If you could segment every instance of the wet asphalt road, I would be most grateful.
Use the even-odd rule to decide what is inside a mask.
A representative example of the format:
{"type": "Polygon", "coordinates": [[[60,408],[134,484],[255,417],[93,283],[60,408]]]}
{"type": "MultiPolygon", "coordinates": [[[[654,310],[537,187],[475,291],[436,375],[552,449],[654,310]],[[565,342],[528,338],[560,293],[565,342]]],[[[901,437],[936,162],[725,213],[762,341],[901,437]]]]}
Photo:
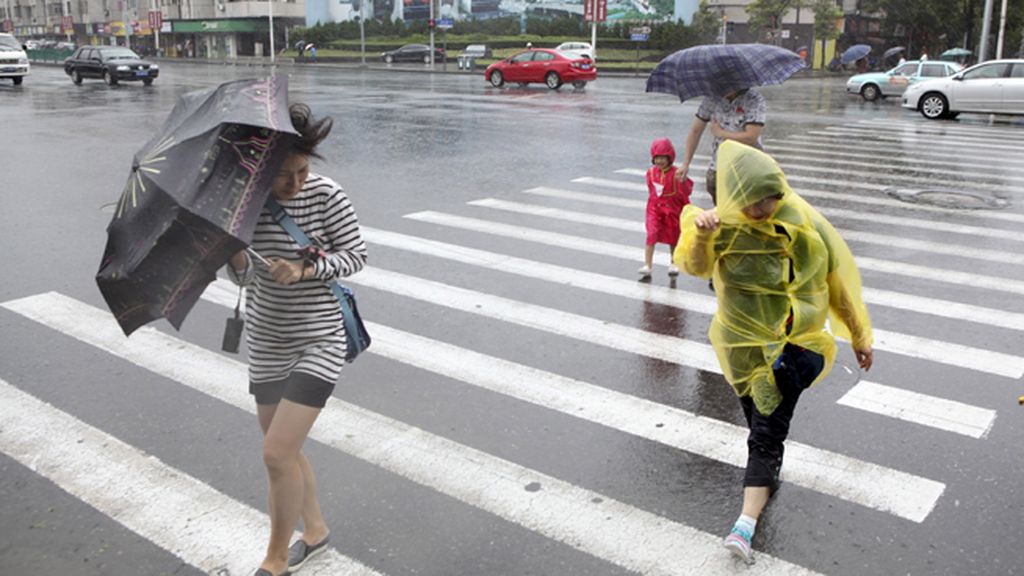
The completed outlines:
{"type": "MultiPolygon", "coordinates": [[[[465,470],[439,467],[427,452],[391,463],[317,439],[309,442],[335,550],[383,574],[456,576],[746,573],[724,556],[712,555],[702,569],[678,568],[701,549],[682,544],[645,564],[634,558],[652,544],[641,531],[625,533],[619,547],[594,542],[630,521],[689,527],[718,539],[739,513],[741,467],[678,445],[710,433],[683,417],[688,414],[742,426],[742,413],[721,375],[636,348],[664,336],[707,343],[706,286],[694,278],[667,279],[663,265],[656,268],[648,295],[631,296],[643,242],[642,186],[651,139],[669,135],[681,152],[696,104],[643,93],[643,78],[602,78],[583,91],[488,87],[480,75],[287,67],[293,97],[336,119],[317,169],[345,186],[366,229],[372,269],[352,279],[363,315],[374,323],[443,343],[455,362],[447,375],[435,369],[442,357],[412,340],[382,338],[371,353],[346,368],[335,398],[443,441],[466,461],[478,462],[484,483],[473,489],[455,489],[465,470]],[[514,507],[519,494],[563,495],[579,488],[597,494],[592,505],[622,504],[604,526],[586,526],[587,503],[541,511],[514,507]],[[528,391],[543,372],[587,384],[569,408],[528,391]],[[495,385],[472,380],[469,350],[488,356],[495,385]],[[506,495],[498,458],[521,471],[521,493],[506,495]],[[586,273],[627,280],[609,288],[586,273]],[[472,257],[429,240],[485,252],[472,257]],[[609,417],[592,415],[603,402],[610,402],[609,417]],[[532,524],[547,513],[565,521],[532,524]],[[636,401],[655,411],[634,412],[636,401]]],[[[823,574],[1023,574],[1021,417],[1024,310],[1024,191],[1024,124],[963,114],[957,122],[930,122],[890,101],[867,103],[846,95],[841,79],[799,79],[763,90],[770,107],[764,145],[779,159],[794,187],[846,234],[874,300],[868,304],[878,331],[874,370],[860,376],[845,344],[830,378],[801,398],[790,439],[847,458],[869,482],[846,492],[795,479],[786,483],[762,518],[755,544],[765,567],[775,560],[823,574]],[[884,188],[943,188],[1009,203],[1004,209],[965,212],[894,201],[884,188]],[[870,406],[851,400],[865,389],[870,406]]],[[[73,85],[59,68],[39,66],[19,89],[0,82],[0,241],[5,247],[2,304],[53,292],[105,310],[94,281],[108,221],[133,157],[183,92],[263,72],[259,68],[171,64],[153,86],[73,85]]],[[[153,456],[227,497],[265,512],[265,484],[256,419],[240,408],[36,320],[8,305],[0,309],[0,381],[153,456]]],[[[121,524],[130,511],[98,509],[62,489],[44,458],[21,462],[6,447],[0,454],[0,574],[201,574],[202,572],[170,531],[166,541],[121,524]]],[[[179,331],[157,322],[159,331],[217,354],[227,309],[204,299],[179,331]]],[[[232,533],[241,547],[261,544],[250,532],[232,533]]],[[[785,470],[808,470],[791,447],[785,470]]],[[[706,166],[708,136],[693,165],[706,166]]],[[[5,447],[16,432],[0,422],[5,447]]],[[[159,501],[171,485],[143,496],[159,501]]],[[[699,182],[694,201],[708,204],[699,182]]]]}

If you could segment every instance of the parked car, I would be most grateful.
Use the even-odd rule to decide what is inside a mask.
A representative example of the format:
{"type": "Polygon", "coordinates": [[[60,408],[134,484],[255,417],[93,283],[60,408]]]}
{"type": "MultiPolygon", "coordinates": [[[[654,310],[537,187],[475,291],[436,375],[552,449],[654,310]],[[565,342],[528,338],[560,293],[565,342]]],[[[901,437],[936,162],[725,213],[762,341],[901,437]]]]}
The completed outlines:
{"type": "MultiPolygon", "coordinates": [[[[430,50],[429,46],[421,44],[408,44],[394,50],[381,53],[382,60],[387,63],[398,62],[419,62],[430,63],[430,50]]],[[[439,61],[444,59],[445,53],[443,49],[439,47],[435,49],[435,61],[439,61]]]]}
{"type": "Polygon", "coordinates": [[[485,79],[497,88],[508,82],[518,82],[522,84],[542,82],[552,89],[558,89],[563,83],[568,82],[578,89],[585,87],[586,83],[596,79],[597,68],[589,58],[576,58],[556,50],[546,49],[531,49],[517,54],[489,66],[485,72],[485,79]]]}
{"type": "Polygon", "coordinates": [[[22,84],[24,77],[30,74],[30,65],[26,51],[27,47],[19,42],[13,35],[5,33],[0,33],[0,78],[10,78],[15,86],[22,84]]]}
{"type": "Polygon", "coordinates": [[[908,61],[886,72],[876,72],[855,75],[848,80],[846,85],[847,93],[858,94],[868,101],[873,101],[879,98],[901,95],[907,87],[924,79],[950,76],[964,68],[959,63],[928,60],[924,61],[908,61]]]}
{"type": "Polygon", "coordinates": [[[959,72],[950,77],[923,81],[913,85],[904,93],[902,103],[903,107],[918,111],[927,119],[954,118],[962,112],[1024,115],[1024,59],[1004,59],[983,62],[959,72]]]}
{"type": "Polygon", "coordinates": [[[133,51],[125,47],[111,46],[83,46],[75,51],[70,57],[65,60],[64,69],[75,84],[81,84],[84,78],[101,78],[109,85],[115,85],[122,81],[141,81],[148,87],[159,74],[159,66],[143,59],[133,51]]]}
{"type": "Polygon", "coordinates": [[[564,42],[556,47],[555,50],[572,55],[576,57],[583,57],[591,59],[595,59],[595,52],[592,45],[590,43],[580,42],[564,42]]]}

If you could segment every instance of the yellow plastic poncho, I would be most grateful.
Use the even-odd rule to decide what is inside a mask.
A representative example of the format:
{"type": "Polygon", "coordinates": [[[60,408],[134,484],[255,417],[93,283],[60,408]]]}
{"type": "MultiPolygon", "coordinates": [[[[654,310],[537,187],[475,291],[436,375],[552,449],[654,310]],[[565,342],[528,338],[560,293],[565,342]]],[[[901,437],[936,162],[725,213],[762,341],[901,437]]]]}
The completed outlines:
{"type": "Polygon", "coordinates": [[[825,366],[815,383],[830,371],[837,351],[833,335],[850,340],[856,350],[872,345],[870,321],[861,297],[860,275],[848,246],[828,221],[790,188],[779,165],[764,152],[728,139],[717,150],[717,211],[721,225],[713,232],[697,229],[695,219],[703,210],[689,204],[681,215],[681,237],[674,254],[675,264],[688,273],[703,278],[713,277],[718,305],[708,333],[726,378],[739,396],[751,396],[760,414],[771,414],[782,400],[771,368],[787,342],[821,354],[825,359],[825,366]],[[766,220],[754,221],[743,214],[742,209],[772,195],[783,194],[774,211],[766,220]],[[826,317],[832,333],[826,332],[826,317]]]}

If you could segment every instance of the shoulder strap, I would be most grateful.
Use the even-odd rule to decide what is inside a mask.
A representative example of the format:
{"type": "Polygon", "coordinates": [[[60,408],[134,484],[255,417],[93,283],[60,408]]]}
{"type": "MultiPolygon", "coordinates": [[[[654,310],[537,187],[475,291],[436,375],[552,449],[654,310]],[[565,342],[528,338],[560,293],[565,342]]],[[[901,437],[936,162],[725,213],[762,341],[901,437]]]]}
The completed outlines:
{"type": "Polygon", "coordinates": [[[276,200],[273,196],[269,196],[265,204],[270,209],[271,214],[275,221],[285,229],[301,247],[309,246],[311,242],[308,237],[287,213],[281,205],[276,200]]]}

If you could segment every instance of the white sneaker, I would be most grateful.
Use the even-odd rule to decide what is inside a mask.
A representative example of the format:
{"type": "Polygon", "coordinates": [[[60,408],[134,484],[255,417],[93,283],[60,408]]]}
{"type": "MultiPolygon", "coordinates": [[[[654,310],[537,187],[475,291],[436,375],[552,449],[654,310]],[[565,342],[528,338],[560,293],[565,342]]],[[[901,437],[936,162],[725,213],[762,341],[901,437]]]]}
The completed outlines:
{"type": "Polygon", "coordinates": [[[678,276],[679,272],[679,271],[678,267],[674,265],[670,265],[668,268],[668,274],[670,277],[674,277],[678,276]]]}
{"type": "Polygon", "coordinates": [[[651,267],[646,265],[642,265],[636,272],[642,277],[649,277],[651,274],[651,267]]]}

